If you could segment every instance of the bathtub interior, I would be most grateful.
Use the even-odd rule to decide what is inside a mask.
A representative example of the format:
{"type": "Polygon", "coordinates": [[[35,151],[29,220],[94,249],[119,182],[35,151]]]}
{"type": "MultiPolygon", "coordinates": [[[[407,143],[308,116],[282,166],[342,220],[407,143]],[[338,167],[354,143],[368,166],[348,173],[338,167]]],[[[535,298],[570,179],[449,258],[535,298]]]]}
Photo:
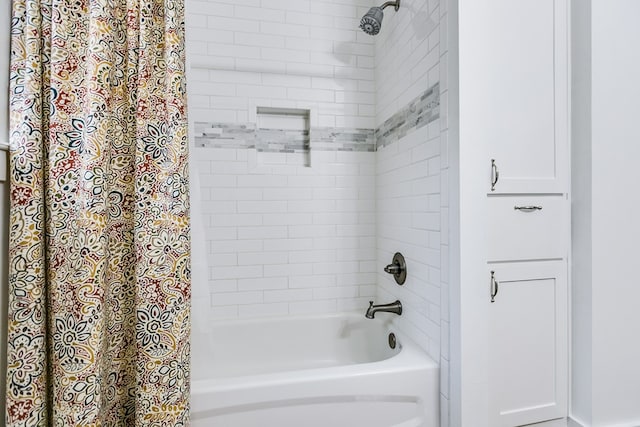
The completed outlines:
{"type": "Polygon", "coordinates": [[[359,314],[336,314],[318,318],[318,316],[280,317],[256,320],[242,320],[214,322],[207,333],[196,333],[192,338],[192,361],[195,380],[238,377],[289,371],[361,364],[386,360],[397,354],[401,347],[392,350],[388,343],[388,335],[389,325],[378,319],[370,320],[359,314]]]}

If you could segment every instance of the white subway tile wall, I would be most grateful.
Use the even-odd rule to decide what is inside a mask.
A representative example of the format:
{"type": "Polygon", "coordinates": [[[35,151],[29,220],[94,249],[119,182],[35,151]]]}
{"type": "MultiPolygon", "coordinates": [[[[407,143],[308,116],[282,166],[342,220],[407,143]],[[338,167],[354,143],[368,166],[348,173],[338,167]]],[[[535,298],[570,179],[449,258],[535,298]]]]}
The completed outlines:
{"type": "Polygon", "coordinates": [[[414,99],[417,95],[439,82],[440,36],[439,26],[440,22],[440,1],[414,0],[403,0],[400,9],[397,13],[390,8],[386,9],[381,32],[375,38],[376,124],[380,125],[414,99]]]}
{"type": "Polygon", "coordinates": [[[428,125],[418,129],[394,143],[381,148],[377,151],[377,238],[378,264],[383,265],[390,263],[395,252],[401,252],[407,261],[408,277],[405,285],[399,287],[390,275],[380,272],[378,279],[380,287],[378,297],[382,302],[390,302],[397,298],[403,302],[405,310],[397,322],[400,328],[404,330],[436,360],[440,359],[441,289],[440,285],[441,275],[441,171],[439,162],[440,150],[440,124],[439,119],[428,125]]]}
{"type": "Polygon", "coordinates": [[[376,128],[401,110],[419,94],[439,83],[440,99],[439,118],[383,148],[378,143],[376,199],[378,265],[387,265],[396,251],[404,253],[408,266],[408,280],[402,288],[397,285],[388,274],[378,272],[378,299],[382,303],[400,299],[406,310],[398,320],[399,326],[440,363],[441,381],[441,426],[449,426],[449,310],[448,261],[449,249],[448,216],[449,197],[448,186],[448,133],[447,106],[448,86],[446,77],[448,61],[446,0],[403,0],[400,11],[396,13],[386,10],[382,30],[376,38],[375,48],[376,128]]]}
{"type": "Polygon", "coordinates": [[[450,198],[449,183],[449,143],[448,96],[449,96],[447,74],[448,76],[448,53],[449,47],[448,43],[449,37],[448,33],[450,16],[447,12],[447,0],[439,0],[440,5],[440,61],[439,68],[441,99],[441,147],[440,166],[442,171],[441,184],[441,267],[440,271],[441,299],[440,305],[441,311],[441,340],[440,344],[441,350],[440,368],[441,380],[441,426],[449,427],[450,411],[450,323],[449,310],[450,304],[449,257],[450,253],[449,234],[449,202],[450,198]]]}
{"type": "Polygon", "coordinates": [[[351,310],[366,307],[367,301],[376,293],[375,208],[375,152],[314,152],[312,167],[301,166],[292,159],[291,163],[261,165],[256,159],[255,151],[250,149],[196,148],[191,153],[201,179],[202,212],[209,263],[209,285],[213,318],[228,318],[351,310]]]}
{"type": "MultiPolygon", "coordinates": [[[[375,153],[311,152],[311,168],[304,168],[293,154],[257,153],[253,149],[209,148],[193,149],[202,184],[203,209],[209,265],[209,284],[213,316],[226,318],[354,309],[365,305],[375,293],[375,153]]],[[[256,123],[256,107],[298,108],[310,110],[312,128],[331,127],[373,129],[375,119],[374,38],[358,36],[359,17],[374,3],[370,0],[325,1],[321,0],[187,0],[187,45],[189,68],[190,118],[192,122],[256,123]]]]}
{"type": "Polygon", "coordinates": [[[225,0],[187,0],[187,53],[191,71],[189,77],[190,105],[190,118],[195,121],[238,122],[255,122],[255,106],[311,109],[315,117],[313,126],[364,128],[373,129],[375,120],[374,37],[363,37],[358,27],[360,18],[375,2],[371,0],[347,0],[338,2],[325,0],[261,0],[247,1],[225,0]]]}

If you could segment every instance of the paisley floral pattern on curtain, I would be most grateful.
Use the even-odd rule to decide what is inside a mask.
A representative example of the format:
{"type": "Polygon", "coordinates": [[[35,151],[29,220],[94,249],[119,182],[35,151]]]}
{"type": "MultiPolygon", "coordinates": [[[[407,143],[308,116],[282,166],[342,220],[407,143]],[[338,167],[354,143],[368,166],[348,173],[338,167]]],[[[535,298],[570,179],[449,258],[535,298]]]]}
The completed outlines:
{"type": "Polygon", "coordinates": [[[189,403],[190,264],[183,0],[13,0],[10,120],[10,178],[11,182],[9,311],[6,425],[10,426],[188,426],[189,403]]]}

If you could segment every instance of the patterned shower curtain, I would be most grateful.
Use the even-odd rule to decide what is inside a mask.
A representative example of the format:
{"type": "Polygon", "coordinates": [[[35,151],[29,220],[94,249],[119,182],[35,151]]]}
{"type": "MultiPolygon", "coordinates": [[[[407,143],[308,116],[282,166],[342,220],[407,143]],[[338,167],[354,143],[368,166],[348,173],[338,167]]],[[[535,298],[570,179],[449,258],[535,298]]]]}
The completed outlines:
{"type": "Polygon", "coordinates": [[[189,403],[190,263],[183,0],[13,0],[10,123],[11,158],[10,271],[6,425],[30,427],[43,426],[187,426],[189,403]]]}

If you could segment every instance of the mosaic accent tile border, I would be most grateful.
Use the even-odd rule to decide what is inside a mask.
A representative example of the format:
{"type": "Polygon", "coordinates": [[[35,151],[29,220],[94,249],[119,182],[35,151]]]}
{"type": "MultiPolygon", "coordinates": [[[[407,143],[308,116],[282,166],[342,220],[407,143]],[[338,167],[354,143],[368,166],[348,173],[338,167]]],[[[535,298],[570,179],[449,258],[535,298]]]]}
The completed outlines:
{"type": "Polygon", "coordinates": [[[375,151],[374,129],[326,128],[313,128],[309,131],[303,131],[279,129],[256,129],[256,124],[241,124],[219,123],[195,122],[195,133],[196,147],[247,149],[255,149],[260,152],[276,152],[289,153],[304,152],[309,150],[328,151],[352,151],[371,152],[375,151]]]}
{"type": "Polygon", "coordinates": [[[314,150],[331,151],[347,151],[370,152],[375,152],[375,138],[373,129],[359,129],[337,128],[313,128],[311,131],[312,147],[314,150]]]}
{"type": "Polygon", "coordinates": [[[310,149],[310,136],[308,130],[298,130],[270,129],[261,128],[257,130],[256,139],[256,148],[258,152],[269,152],[292,153],[308,152],[310,149]]]}
{"type": "Polygon", "coordinates": [[[256,149],[256,125],[251,123],[245,124],[210,122],[195,122],[195,144],[199,147],[238,149],[256,149]]]}
{"type": "Polygon", "coordinates": [[[440,117],[440,92],[439,83],[436,84],[416,98],[405,107],[390,118],[384,122],[384,124],[375,131],[376,143],[376,150],[397,141],[409,133],[426,125],[434,121],[440,117]]]}
{"type": "Polygon", "coordinates": [[[252,123],[239,124],[212,122],[195,122],[195,143],[199,147],[245,149],[255,149],[260,152],[275,152],[288,153],[305,152],[310,150],[327,151],[345,151],[374,152],[381,148],[397,141],[411,132],[432,122],[440,117],[440,89],[437,83],[415,99],[385,122],[379,129],[330,128],[326,127],[313,128],[309,131],[278,129],[259,129],[252,123]]]}

